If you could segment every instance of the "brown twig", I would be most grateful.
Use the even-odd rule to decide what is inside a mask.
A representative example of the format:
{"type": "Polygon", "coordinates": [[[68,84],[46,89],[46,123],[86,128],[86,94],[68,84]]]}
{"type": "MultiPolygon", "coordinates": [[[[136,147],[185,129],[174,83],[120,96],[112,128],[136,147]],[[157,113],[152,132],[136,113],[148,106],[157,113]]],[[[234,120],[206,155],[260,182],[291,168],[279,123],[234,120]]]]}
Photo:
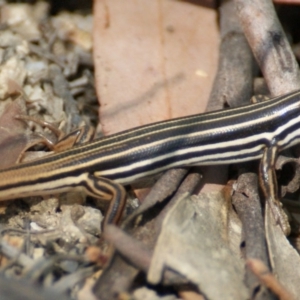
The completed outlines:
{"type": "Polygon", "coordinates": [[[263,262],[258,259],[249,259],[247,262],[247,266],[260,281],[263,284],[277,295],[280,300],[291,300],[295,299],[278,281],[275,277],[269,270],[263,262]]]}
{"type": "MultiPolygon", "coordinates": [[[[159,234],[162,220],[167,212],[179,196],[179,195],[188,190],[189,192],[193,191],[198,184],[201,177],[198,173],[191,173],[186,178],[177,192],[171,200],[159,214],[157,218],[153,219],[145,224],[132,229],[127,222],[125,228],[130,231],[132,237],[121,231],[117,228],[109,226],[105,231],[105,236],[109,241],[113,243],[115,247],[120,253],[116,253],[110,262],[109,266],[105,270],[95,285],[94,292],[101,300],[109,300],[114,299],[114,296],[121,292],[127,291],[136,277],[140,270],[147,271],[149,267],[153,249],[159,234]],[[132,266],[129,262],[133,264],[132,266]]],[[[163,284],[179,284],[186,283],[186,280],[179,275],[171,271],[164,272],[163,284]]],[[[157,185],[164,185],[168,177],[163,175],[160,179],[157,185]]],[[[176,177],[177,170],[172,170],[176,177]]],[[[182,175],[186,174],[182,171],[182,175]]]]}
{"type": "Polygon", "coordinates": [[[187,174],[188,170],[187,168],[179,168],[173,169],[168,171],[164,173],[154,185],[150,192],[146,197],[141,205],[126,219],[122,225],[122,227],[127,227],[133,219],[155,205],[155,204],[160,202],[164,200],[175,192],[178,187],[186,174],[187,174]]]}
{"type": "Polygon", "coordinates": [[[276,14],[272,1],[267,1],[255,0],[251,1],[243,0],[235,0],[236,9],[244,32],[247,39],[257,61],[266,81],[270,91],[273,96],[277,96],[300,88],[299,81],[299,68],[294,56],[290,45],[279,21],[276,14]]]}
{"type": "MultiPolygon", "coordinates": [[[[245,246],[245,253],[246,259],[254,258],[259,259],[265,263],[268,267],[269,264],[267,248],[265,237],[264,223],[263,218],[259,195],[258,194],[258,182],[257,175],[253,173],[245,173],[239,177],[234,186],[234,192],[232,199],[233,204],[242,223],[245,246]]],[[[252,290],[252,296],[258,291],[259,281],[247,269],[246,272],[245,277],[247,286],[252,290]]]]}
{"type": "Polygon", "coordinates": [[[129,260],[131,264],[147,273],[151,260],[152,252],[148,249],[140,242],[135,239],[117,227],[113,225],[107,225],[104,230],[104,237],[107,241],[112,243],[117,250],[119,251],[122,256],[129,260]]]}
{"type": "Polygon", "coordinates": [[[248,104],[252,95],[252,81],[255,66],[253,56],[241,28],[236,15],[233,3],[233,1],[223,1],[220,8],[220,23],[221,39],[220,52],[218,71],[215,78],[214,83],[207,108],[207,111],[210,111],[223,108],[226,104],[232,107],[248,104]]]}

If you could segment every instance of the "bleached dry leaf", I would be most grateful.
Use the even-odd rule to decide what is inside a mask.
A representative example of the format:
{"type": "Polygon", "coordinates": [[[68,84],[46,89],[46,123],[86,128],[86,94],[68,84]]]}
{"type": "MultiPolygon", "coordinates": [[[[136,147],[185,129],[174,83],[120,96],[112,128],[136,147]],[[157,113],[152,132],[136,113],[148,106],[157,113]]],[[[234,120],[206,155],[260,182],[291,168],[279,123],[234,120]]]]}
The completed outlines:
{"type": "Polygon", "coordinates": [[[16,56],[13,56],[2,64],[0,70],[0,99],[3,99],[8,96],[9,86],[8,82],[10,81],[8,80],[14,80],[18,85],[23,86],[23,84],[25,80],[27,72],[25,68],[25,65],[24,60],[16,56]]]}
{"type": "Polygon", "coordinates": [[[299,277],[300,279],[300,258],[298,253],[291,245],[285,236],[279,224],[276,224],[273,213],[269,205],[266,201],[265,214],[265,225],[266,235],[269,252],[270,259],[273,271],[281,284],[285,287],[287,291],[291,293],[297,300],[300,293],[299,277]]]}
{"type": "MultiPolygon", "coordinates": [[[[58,97],[49,89],[49,91],[45,90],[45,84],[42,88],[39,84],[34,85],[24,85],[24,91],[26,94],[31,106],[36,108],[34,109],[38,111],[40,110],[48,112],[43,116],[45,121],[50,122],[60,122],[66,119],[66,114],[64,110],[64,102],[62,98],[58,97]]],[[[36,111],[33,112],[36,113],[36,111]]]]}
{"type": "Polygon", "coordinates": [[[52,23],[57,32],[61,38],[61,39],[71,41],[76,44],[82,47],[86,50],[90,51],[92,48],[92,38],[91,33],[92,29],[91,27],[92,25],[91,16],[84,17],[84,16],[78,14],[63,12],[57,16],[52,18],[52,23]]]}
{"type": "Polygon", "coordinates": [[[180,299],[172,295],[162,296],[157,294],[157,292],[146,287],[142,287],[134,291],[133,295],[134,299],[135,300],[178,300],[180,299]]]}
{"type": "Polygon", "coordinates": [[[39,14],[34,14],[35,12],[34,6],[27,4],[19,4],[21,3],[16,4],[4,5],[1,9],[1,22],[8,24],[14,31],[19,33],[24,39],[32,41],[36,41],[41,38],[41,33],[39,27],[39,19],[36,18],[37,15],[41,18],[46,18],[47,8],[48,6],[45,1],[44,3],[38,5],[39,10],[39,14]],[[44,15],[41,15],[42,11],[41,6],[45,7],[44,11],[44,15]]]}
{"type": "Polygon", "coordinates": [[[163,224],[161,233],[156,246],[148,275],[149,282],[155,284],[159,282],[165,268],[169,268],[181,274],[198,286],[199,290],[205,294],[210,299],[246,299],[249,295],[243,281],[244,272],[244,268],[239,256],[232,251],[229,246],[227,229],[228,219],[228,211],[226,202],[220,192],[213,192],[191,197],[186,194],[179,200],[166,217],[163,224]]]}

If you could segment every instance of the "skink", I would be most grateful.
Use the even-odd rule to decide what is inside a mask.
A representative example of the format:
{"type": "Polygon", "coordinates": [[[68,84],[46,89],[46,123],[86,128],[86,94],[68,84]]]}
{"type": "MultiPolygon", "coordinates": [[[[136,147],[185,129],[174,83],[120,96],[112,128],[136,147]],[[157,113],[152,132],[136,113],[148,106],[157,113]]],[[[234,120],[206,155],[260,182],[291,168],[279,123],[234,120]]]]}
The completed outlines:
{"type": "Polygon", "coordinates": [[[54,194],[74,190],[82,190],[88,195],[98,198],[112,201],[105,222],[114,222],[119,219],[126,196],[123,186],[131,183],[143,177],[156,174],[171,168],[182,166],[228,164],[261,159],[262,187],[267,195],[276,199],[276,183],[274,183],[274,164],[278,152],[300,142],[300,90],[267,101],[236,108],[195,115],[151,124],[125,131],[89,142],[58,153],[30,162],[22,163],[0,171],[0,200],[5,200],[36,195],[54,194]]]}

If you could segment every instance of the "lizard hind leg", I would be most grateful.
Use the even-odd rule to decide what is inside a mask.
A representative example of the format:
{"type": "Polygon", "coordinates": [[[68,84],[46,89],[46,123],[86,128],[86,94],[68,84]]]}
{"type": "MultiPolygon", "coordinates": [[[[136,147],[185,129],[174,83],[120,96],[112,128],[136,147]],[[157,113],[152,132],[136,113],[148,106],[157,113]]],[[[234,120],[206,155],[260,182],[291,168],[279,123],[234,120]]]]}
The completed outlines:
{"type": "Polygon", "coordinates": [[[285,234],[285,235],[289,235],[291,230],[288,218],[282,207],[281,203],[278,196],[278,188],[276,175],[275,170],[275,164],[278,152],[278,146],[273,146],[271,147],[266,147],[264,150],[263,156],[260,163],[259,173],[260,185],[271,209],[274,217],[276,221],[280,226],[285,234]]]}

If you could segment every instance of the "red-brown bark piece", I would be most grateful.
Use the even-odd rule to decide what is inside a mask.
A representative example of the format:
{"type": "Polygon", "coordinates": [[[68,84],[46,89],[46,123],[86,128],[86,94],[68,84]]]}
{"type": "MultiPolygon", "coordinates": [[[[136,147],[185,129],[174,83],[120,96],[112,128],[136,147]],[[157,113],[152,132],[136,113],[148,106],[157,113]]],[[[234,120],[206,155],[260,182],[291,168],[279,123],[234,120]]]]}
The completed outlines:
{"type": "Polygon", "coordinates": [[[96,74],[96,84],[97,92],[100,103],[100,121],[105,135],[153,122],[198,113],[204,111],[211,88],[217,65],[218,47],[219,42],[216,16],[216,11],[199,5],[181,1],[139,1],[97,0],[94,6],[94,51],[96,74]]]}

